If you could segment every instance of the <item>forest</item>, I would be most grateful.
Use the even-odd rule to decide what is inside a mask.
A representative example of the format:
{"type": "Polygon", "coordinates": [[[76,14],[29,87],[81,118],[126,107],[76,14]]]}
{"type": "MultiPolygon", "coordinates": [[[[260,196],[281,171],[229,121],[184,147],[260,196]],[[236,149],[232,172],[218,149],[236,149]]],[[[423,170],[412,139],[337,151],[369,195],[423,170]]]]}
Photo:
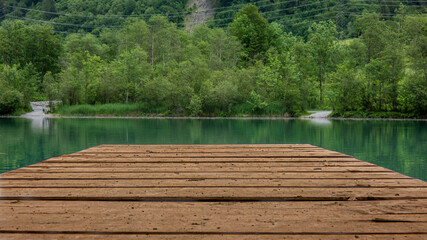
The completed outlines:
{"type": "Polygon", "coordinates": [[[332,109],[336,117],[372,117],[427,118],[427,28],[426,1],[364,1],[360,0],[276,1],[215,1],[215,19],[197,27],[190,33],[184,29],[185,16],[196,10],[186,7],[186,1],[129,0],[125,1],[105,0],[15,1],[5,0],[0,7],[0,115],[15,115],[28,111],[30,100],[62,100],[62,106],[55,110],[61,114],[88,114],[182,116],[298,116],[311,109],[332,109]]]}

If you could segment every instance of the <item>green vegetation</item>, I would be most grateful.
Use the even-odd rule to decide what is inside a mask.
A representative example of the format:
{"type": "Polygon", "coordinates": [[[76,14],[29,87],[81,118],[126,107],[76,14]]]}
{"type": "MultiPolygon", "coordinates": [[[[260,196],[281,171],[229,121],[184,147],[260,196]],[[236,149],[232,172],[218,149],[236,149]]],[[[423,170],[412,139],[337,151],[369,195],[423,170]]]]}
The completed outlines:
{"type": "Polygon", "coordinates": [[[346,112],[386,114],[383,116],[427,117],[427,19],[422,2],[412,1],[397,5],[395,1],[363,4],[350,1],[352,5],[329,1],[295,3],[283,8],[284,1],[276,1],[268,8],[258,0],[255,5],[244,5],[248,1],[217,1],[218,10],[212,22],[195,28],[191,35],[182,29],[182,20],[187,12],[184,8],[186,1],[105,1],[97,5],[91,1],[44,1],[22,1],[18,4],[9,3],[3,10],[7,16],[0,28],[0,114],[10,114],[27,106],[29,101],[35,99],[62,100],[64,106],[57,110],[62,114],[213,116],[273,115],[297,116],[309,109],[335,109],[336,116],[352,115],[346,112]],[[224,28],[220,28],[219,19],[226,20],[223,10],[239,8],[224,28]],[[357,5],[364,9],[339,19],[336,8],[340,7],[342,13],[357,5]],[[43,24],[25,19],[37,17],[48,22],[43,24]],[[298,18],[296,10],[314,17],[298,18]],[[326,10],[320,10],[316,4],[331,6],[326,10]],[[326,15],[311,15],[315,8],[326,15]],[[299,18],[301,24],[288,24],[299,18]],[[92,15],[90,19],[77,15],[92,15]],[[327,14],[337,16],[327,19],[327,14]],[[68,31],[64,35],[57,31],[68,31]],[[18,17],[27,21],[13,19],[18,17]],[[126,16],[117,20],[119,15],[126,16]],[[180,15],[179,19],[171,18],[180,15]]]}
{"type": "Polygon", "coordinates": [[[161,15],[168,16],[169,20],[182,26],[183,22],[183,18],[188,11],[185,7],[187,0],[85,0],[3,0],[0,4],[0,17],[6,14],[6,18],[18,20],[23,20],[34,23],[50,22],[55,26],[55,30],[59,32],[78,32],[82,30],[86,32],[91,32],[98,35],[104,28],[118,28],[124,26],[128,19],[136,17],[146,21],[151,17],[155,15],[161,15]]]}
{"type": "Polygon", "coordinates": [[[72,106],[68,105],[60,106],[55,112],[59,114],[66,115],[102,115],[123,116],[138,116],[150,114],[161,114],[165,109],[152,109],[143,104],[136,104],[138,103],[130,104],[124,104],[116,103],[114,104],[90,105],[86,104],[78,105],[74,105],[72,106]]]}
{"type": "Polygon", "coordinates": [[[392,112],[371,112],[353,111],[339,112],[341,111],[336,111],[329,115],[329,117],[346,118],[379,118],[388,119],[386,118],[393,119],[407,119],[416,118],[416,116],[412,113],[392,112]]]}

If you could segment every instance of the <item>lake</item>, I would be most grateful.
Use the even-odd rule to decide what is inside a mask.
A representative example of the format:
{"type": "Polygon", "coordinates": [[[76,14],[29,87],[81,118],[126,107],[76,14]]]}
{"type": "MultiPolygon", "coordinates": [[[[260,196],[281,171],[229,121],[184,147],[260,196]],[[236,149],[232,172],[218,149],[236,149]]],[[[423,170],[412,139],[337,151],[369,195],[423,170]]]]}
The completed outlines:
{"type": "Polygon", "coordinates": [[[78,151],[101,144],[245,144],[268,143],[272,144],[293,143],[300,143],[311,144],[351,155],[359,159],[367,161],[418,179],[427,180],[427,121],[369,120],[283,119],[153,119],[63,118],[41,119],[9,118],[0,118],[0,173],[37,163],[48,158],[78,151]]]}

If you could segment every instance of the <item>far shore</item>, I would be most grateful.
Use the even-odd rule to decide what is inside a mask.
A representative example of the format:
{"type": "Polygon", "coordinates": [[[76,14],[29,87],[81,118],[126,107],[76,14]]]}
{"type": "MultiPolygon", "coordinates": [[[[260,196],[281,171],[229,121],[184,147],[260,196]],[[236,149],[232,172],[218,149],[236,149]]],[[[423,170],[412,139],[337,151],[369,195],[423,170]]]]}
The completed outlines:
{"type": "Polygon", "coordinates": [[[237,117],[239,116],[231,117],[202,117],[180,116],[144,116],[126,115],[122,116],[112,115],[68,115],[50,114],[46,114],[42,116],[33,117],[17,116],[0,116],[0,118],[28,118],[26,119],[43,118],[51,119],[58,118],[83,119],[189,119],[212,120],[230,119],[235,120],[298,120],[296,119],[305,120],[355,120],[359,121],[364,120],[389,121],[427,121],[427,119],[421,119],[399,118],[344,118],[332,117],[318,118],[314,118],[307,116],[296,117],[274,116],[245,116],[237,117]]]}

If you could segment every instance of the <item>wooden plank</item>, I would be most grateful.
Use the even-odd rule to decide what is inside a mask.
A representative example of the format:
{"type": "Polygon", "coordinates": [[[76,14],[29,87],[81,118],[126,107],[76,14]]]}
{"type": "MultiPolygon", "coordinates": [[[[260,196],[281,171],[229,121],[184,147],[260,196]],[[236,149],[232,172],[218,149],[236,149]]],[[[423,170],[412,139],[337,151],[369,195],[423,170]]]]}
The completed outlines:
{"type": "Polygon", "coordinates": [[[323,179],[157,179],[119,180],[115,179],[107,180],[100,180],[94,179],[90,181],[84,180],[9,180],[5,179],[0,181],[0,187],[5,188],[17,187],[46,188],[52,187],[67,188],[102,187],[179,187],[210,187],[214,186],[221,187],[291,187],[321,187],[340,188],[344,187],[348,188],[355,187],[427,187],[427,183],[421,180],[411,179],[323,179]]]}
{"type": "Polygon", "coordinates": [[[117,149],[114,151],[89,151],[73,153],[68,155],[74,156],[85,155],[103,155],[126,154],[148,154],[152,155],[163,154],[194,154],[205,155],[234,154],[238,155],[247,154],[281,154],[285,153],[300,154],[304,155],[305,154],[309,155],[314,153],[319,154],[323,154],[327,155],[331,154],[335,154],[349,156],[342,153],[327,150],[317,149],[306,150],[294,149],[289,150],[285,149],[250,149],[246,150],[220,149],[207,150],[189,149],[181,149],[177,150],[165,149],[158,149],[136,150],[127,150],[117,149]]]}
{"type": "Polygon", "coordinates": [[[158,145],[128,146],[103,145],[73,154],[64,155],[27,167],[0,175],[0,239],[131,239],[149,237],[155,239],[342,239],[421,239],[427,237],[427,183],[354,158],[344,154],[308,145],[176,145],[162,146],[158,145]]]}
{"type": "Polygon", "coordinates": [[[118,152],[121,153],[130,153],[134,152],[145,153],[223,153],[262,152],[281,152],[279,153],[288,152],[309,152],[340,153],[335,151],[319,148],[279,148],[281,147],[273,148],[264,148],[260,147],[252,148],[241,148],[237,147],[231,148],[223,148],[219,147],[211,148],[194,148],[190,147],[182,148],[167,148],[169,147],[155,148],[148,147],[146,148],[128,148],[124,147],[118,148],[107,148],[100,149],[95,147],[93,148],[78,152],[72,154],[109,154],[118,152]]]}
{"type": "Polygon", "coordinates": [[[296,235],[282,234],[220,234],[190,234],[186,233],[170,234],[91,234],[56,234],[52,233],[42,234],[11,233],[3,234],[0,231],[0,239],[17,240],[26,240],[30,239],[35,240],[66,240],[70,239],[79,240],[137,240],[141,239],[162,240],[209,240],[214,239],[233,240],[237,239],[242,240],[263,240],[267,239],[272,240],[321,240],[352,240],[356,239],[369,240],[416,240],[427,239],[427,234],[345,234],[347,235],[337,234],[330,235],[324,234],[320,235],[316,234],[300,234],[296,235]]]}
{"type": "Polygon", "coordinates": [[[128,146],[124,145],[116,146],[99,146],[87,149],[73,154],[99,154],[122,153],[136,152],[141,153],[187,153],[220,153],[261,152],[312,152],[335,153],[340,153],[338,152],[329,150],[313,146],[305,146],[295,145],[291,146],[285,145],[276,145],[255,145],[251,146],[245,145],[132,145],[128,146]]]}
{"type": "Polygon", "coordinates": [[[426,200],[410,201],[348,202],[255,202],[212,203],[160,202],[118,202],[52,201],[48,202],[34,201],[0,201],[0,215],[5,217],[0,218],[0,232],[15,231],[49,231],[115,233],[218,233],[268,233],[291,234],[317,233],[373,234],[378,233],[399,234],[426,234],[427,224],[426,200]]]}
{"type": "Polygon", "coordinates": [[[47,163],[103,163],[105,162],[118,163],[122,162],[127,163],[168,163],[166,162],[175,163],[228,163],[226,162],[233,163],[239,162],[246,163],[253,163],[257,162],[261,163],[284,162],[282,163],[289,162],[354,162],[359,160],[352,158],[308,158],[284,158],[280,157],[276,158],[209,158],[153,158],[131,157],[133,158],[111,157],[72,157],[67,155],[53,158],[43,161],[47,163]]]}
{"type": "Polygon", "coordinates": [[[81,152],[98,150],[103,151],[110,149],[151,149],[149,148],[166,149],[164,148],[177,150],[178,149],[190,149],[188,148],[197,149],[246,149],[263,148],[267,149],[282,148],[286,148],[290,149],[295,148],[300,149],[307,148],[322,149],[327,150],[316,146],[308,144],[180,144],[176,145],[170,144],[165,145],[161,144],[155,145],[112,145],[104,144],[106,145],[101,145],[86,149],[81,151],[81,152]]]}
{"type": "Polygon", "coordinates": [[[169,173],[184,172],[188,173],[195,172],[216,172],[220,173],[229,172],[262,173],[277,173],[300,172],[315,172],[317,171],[328,172],[392,172],[392,171],[381,167],[373,166],[367,166],[347,167],[335,166],[313,167],[236,167],[219,167],[198,166],[194,167],[165,167],[149,168],[145,167],[137,168],[130,167],[126,168],[105,167],[93,168],[80,168],[50,167],[35,167],[27,168],[27,167],[11,171],[11,173],[33,173],[37,172],[42,173],[82,173],[86,172],[95,173],[116,173],[169,173]]]}
{"type": "Polygon", "coordinates": [[[313,146],[293,145],[130,145],[128,146],[124,145],[116,146],[99,146],[87,149],[73,154],[73,155],[86,154],[101,154],[124,153],[174,153],[172,154],[181,153],[189,153],[206,154],[225,153],[229,154],[242,153],[269,153],[267,152],[283,153],[287,152],[294,153],[298,152],[303,153],[317,152],[318,153],[328,153],[343,154],[338,152],[325,149],[313,146]]]}
{"type": "Polygon", "coordinates": [[[345,158],[352,158],[351,156],[340,153],[328,152],[303,152],[295,151],[294,153],[290,152],[259,152],[261,153],[253,152],[249,152],[239,153],[240,152],[224,153],[158,153],[160,154],[152,153],[142,153],[138,152],[130,153],[86,153],[82,154],[78,153],[66,155],[66,156],[71,157],[85,157],[96,158],[103,157],[101,158],[110,157],[133,158],[148,158],[152,157],[159,158],[338,158],[336,157],[345,158]]]}
{"type": "Polygon", "coordinates": [[[74,163],[60,162],[47,162],[45,161],[40,163],[28,166],[25,168],[40,167],[61,167],[76,168],[80,167],[89,168],[110,167],[119,168],[125,168],[130,167],[135,168],[148,167],[152,168],[171,167],[202,167],[248,167],[246,166],[255,167],[279,167],[316,167],[333,166],[348,167],[350,166],[355,167],[362,166],[360,167],[373,166],[377,166],[371,163],[358,161],[350,162],[333,162],[329,161],[315,162],[255,162],[251,163],[239,162],[226,162],[222,163],[214,162],[215,163],[208,162],[188,163],[184,162],[180,163],[169,162],[157,163],[127,163],[129,162],[121,163],[108,162],[100,163],[84,163],[78,162],[74,163]]]}
{"type": "Polygon", "coordinates": [[[186,150],[190,149],[201,150],[201,151],[206,150],[249,150],[266,149],[275,150],[279,149],[290,150],[296,149],[307,150],[329,150],[323,148],[311,145],[297,144],[240,144],[231,144],[227,145],[221,144],[211,144],[213,145],[205,144],[200,145],[103,145],[97,146],[82,150],[81,152],[92,151],[114,151],[118,149],[127,151],[128,150],[134,150],[143,151],[147,149],[151,149],[166,150],[179,150],[183,149],[186,150]]]}
{"type": "Polygon", "coordinates": [[[329,179],[406,179],[410,179],[412,178],[393,172],[370,173],[362,172],[348,172],[344,173],[336,172],[330,172],[314,171],[312,172],[307,172],[273,173],[246,173],[242,172],[238,173],[232,172],[217,173],[207,172],[187,173],[183,172],[167,173],[22,173],[8,172],[0,175],[0,181],[4,179],[190,179],[207,179],[211,178],[218,179],[257,179],[261,178],[268,179],[307,179],[305,178],[316,179],[322,178],[329,179]]]}
{"type": "Polygon", "coordinates": [[[231,187],[146,187],[146,188],[141,187],[137,188],[2,188],[0,199],[4,200],[15,199],[62,200],[112,200],[116,201],[123,200],[129,201],[134,200],[196,200],[249,201],[269,200],[267,201],[280,200],[303,200],[322,201],[329,200],[333,201],[364,200],[411,199],[427,199],[427,189],[418,187],[408,188],[397,188],[399,187],[387,188],[364,187],[356,188],[308,188],[256,187],[245,187],[243,188],[231,187]]]}

